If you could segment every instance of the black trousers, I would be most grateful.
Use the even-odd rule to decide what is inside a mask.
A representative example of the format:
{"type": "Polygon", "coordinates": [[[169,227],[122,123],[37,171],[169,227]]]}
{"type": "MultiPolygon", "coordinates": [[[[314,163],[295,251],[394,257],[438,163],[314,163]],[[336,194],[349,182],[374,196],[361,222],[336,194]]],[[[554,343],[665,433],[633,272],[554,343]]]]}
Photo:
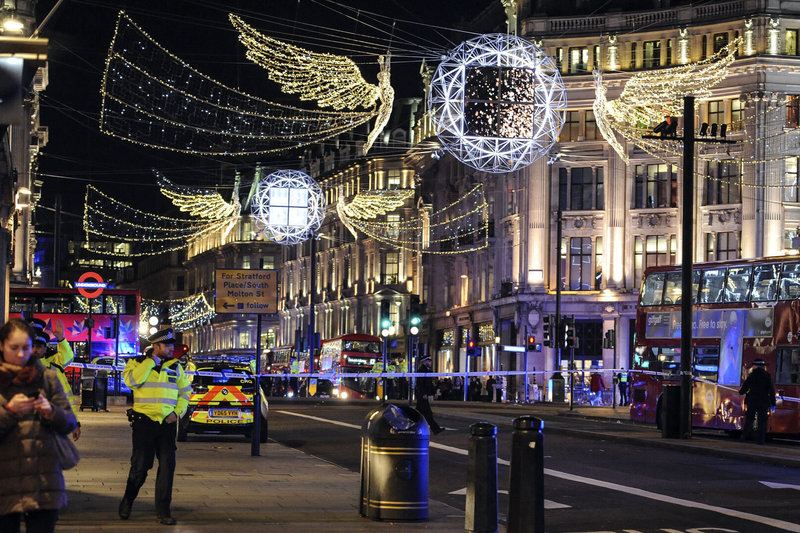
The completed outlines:
{"type": "Polygon", "coordinates": [[[177,422],[169,424],[156,422],[148,418],[135,420],[132,424],[132,449],[131,464],[124,497],[132,501],[136,498],[147,477],[148,470],[152,468],[154,463],[154,457],[158,457],[158,465],[155,492],[155,505],[158,516],[170,516],[173,480],[176,464],[176,448],[177,422]]]}
{"type": "Polygon", "coordinates": [[[31,511],[24,513],[13,513],[4,515],[0,515],[0,532],[7,533],[19,533],[21,520],[24,520],[27,533],[53,533],[58,519],[58,510],[52,509],[44,509],[46,510],[31,511]]]}
{"type": "Polygon", "coordinates": [[[745,422],[742,437],[744,439],[749,439],[753,431],[754,422],[757,416],[758,423],[756,431],[757,431],[757,440],[758,444],[764,444],[766,438],[767,416],[767,408],[747,408],[745,416],[745,422]]]}
{"type": "Polygon", "coordinates": [[[629,404],[628,393],[628,387],[627,383],[619,383],[620,405],[625,406],[629,404]]]}
{"type": "Polygon", "coordinates": [[[439,431],[440,427],[434,418],[428,399],[420,396],[417,400],[416,405],[416,409],[421,413],[428,423],[431,431],[435,432],[439,431]]]}

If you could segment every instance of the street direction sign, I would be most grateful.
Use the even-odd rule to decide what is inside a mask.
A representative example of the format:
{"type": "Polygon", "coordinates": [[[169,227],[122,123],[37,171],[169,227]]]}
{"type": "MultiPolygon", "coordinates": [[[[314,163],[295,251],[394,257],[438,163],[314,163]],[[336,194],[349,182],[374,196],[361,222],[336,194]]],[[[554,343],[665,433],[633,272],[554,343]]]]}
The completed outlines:
{"type": "Polygon", "coordinates": [[[215,270],[216,283],[215,302],[215,313],[247,313],[260,314],[277,312],[278,290],[278,271],[255,269],[248,270],[240,269],[215,270]]]}

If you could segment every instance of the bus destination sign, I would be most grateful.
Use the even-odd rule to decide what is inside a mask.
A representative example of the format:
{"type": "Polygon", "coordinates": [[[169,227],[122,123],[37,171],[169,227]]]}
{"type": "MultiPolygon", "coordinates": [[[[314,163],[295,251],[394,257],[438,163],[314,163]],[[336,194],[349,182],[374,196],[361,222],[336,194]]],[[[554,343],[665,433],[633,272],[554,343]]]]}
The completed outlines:
{"type": "Polygon", "coordinates": [[[215,270],[216,285],[215,300],[215,313],[243,313],[264,314],[277,312],[278,288],[278,270],[245,270],[241,269],[231,270],[215,270]]]}

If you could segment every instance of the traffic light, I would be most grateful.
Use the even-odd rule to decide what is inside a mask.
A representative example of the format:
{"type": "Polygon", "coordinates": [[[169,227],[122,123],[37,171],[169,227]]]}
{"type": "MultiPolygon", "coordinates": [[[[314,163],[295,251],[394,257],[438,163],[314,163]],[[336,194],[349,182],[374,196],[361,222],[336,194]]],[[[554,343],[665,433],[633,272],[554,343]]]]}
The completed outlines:
{"type": "Polygon", "coordinates": [[[605,332],[603,343],[603,348],[608,349],[613,349],[615,346],[615,331],[616,330],[612,329],[605,332]]]}
{"type": "Polygon", "coordinates": [[[479,354],[479,349],[476,344],[477,343],[473,340],[468,340],[467,343],[466,355],[471,357],[472,356],[478,356],[479,354]]]}
{"type": "Polygon", "coordinates": [[[563,317],[564,325],[564,334],[565,346],[570,347],[574,347],[576,343],[575,342],[575,336],[574,319],[565,316],[563,317]]]}
{"type": "Polygon", "coordinates": [[[409,335],[418,335],[420,330],[421,318],[419,295],[410,295],[409,316],[408,320],[409,328],[409,335]]]}
{"type": "Polygon", "coordinates": [[[553,345],[552,340],[552,328],[553,324],[551,323],[552,317],[551,315],[545,315],[543,318],[543,326],[544,346],[550,347],[553,345]]]}
{"type": "Polygon", "coordinates": [[[381,336],[386,337],[390,334],[389,329],[392,324],[390,314],[390,300],[382,300],[380,306],[380,319],[379,323],[381,336]]]}
{"type": "Polygon", "coordinates": [[[534,335],[528,335],[527,340],[527,351],[535,351],[536,348],[535,343],[536,343],[536,339],[534,335]]]}

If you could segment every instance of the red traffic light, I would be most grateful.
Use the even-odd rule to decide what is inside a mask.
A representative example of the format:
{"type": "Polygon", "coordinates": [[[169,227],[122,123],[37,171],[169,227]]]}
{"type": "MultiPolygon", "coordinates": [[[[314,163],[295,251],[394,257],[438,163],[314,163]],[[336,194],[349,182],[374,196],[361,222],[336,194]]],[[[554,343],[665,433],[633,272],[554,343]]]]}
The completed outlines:
{"type": "Polygon", "coordinates": [[[477,345],[476,344],[474,340],[469,340],[467,343],[467,347],[469,348],[473,348],[477,345]]]}
{"type": "Polygon", "coordinates": [[[528,344],[533,344],[537,341],[536,340],[535,336],[531,335],[529,335],[528,338],[528,344]]]}

